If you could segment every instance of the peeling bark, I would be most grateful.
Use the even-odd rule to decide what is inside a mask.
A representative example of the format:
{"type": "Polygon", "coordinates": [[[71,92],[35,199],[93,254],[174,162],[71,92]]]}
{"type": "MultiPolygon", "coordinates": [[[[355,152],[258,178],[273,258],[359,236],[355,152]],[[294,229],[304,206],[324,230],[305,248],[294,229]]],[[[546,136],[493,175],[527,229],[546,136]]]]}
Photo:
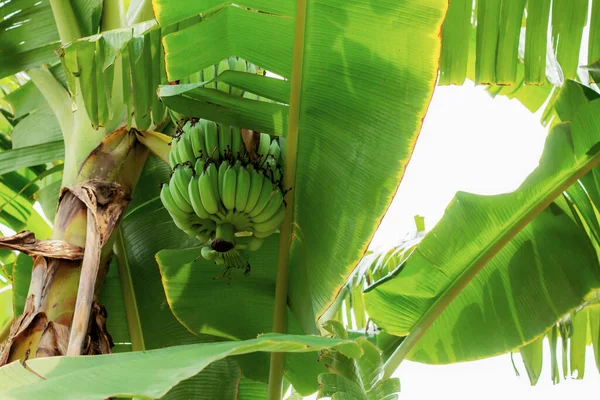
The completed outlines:
{"type": "Polygon", "coordinates": [[[0,248],[16,250],[31,256],[40,256],[52,258],[58,258],[72,260],[78,260],[83,259],[83,248],[61,240],[37,240],[34,233],[29,231],[23,231],[13,236],[0,238],[0,248]]]}
{"type": "Polygon", "coordinates": [[[67,355],[79,355],[86,339],[95,289],[101,262],[101,251],[118,224],[130,200],[130,196],[125,189],[117,183],[94,180],[69,189],[69,190],[87,206],[87,226],[85,252],[83,262],[73,320],[71,329],[67,355]]]}

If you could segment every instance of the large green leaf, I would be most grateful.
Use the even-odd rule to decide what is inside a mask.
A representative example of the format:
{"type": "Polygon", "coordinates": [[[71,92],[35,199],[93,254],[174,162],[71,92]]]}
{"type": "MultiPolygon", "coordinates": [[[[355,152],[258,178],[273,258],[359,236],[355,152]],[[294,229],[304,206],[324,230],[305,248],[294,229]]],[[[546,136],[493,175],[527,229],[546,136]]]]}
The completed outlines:
{"type": "MultiPolygon", "coordinates": [[[[227,276],[217,280],[213,279],[222,274],[224,268],[200,257],[200,247],[184,250],[164,250],[158,253],[156,257],[159,265],[168,302],[176,318],[190,331],[197,334],[206,334],[236,340],[248,339],[271,331],[272,323],[272,312],[274,305],[276,265],[279,236],[274,235],[267,239],[258,251],[249,253],[249,262],[252,268],[249,276],[244,276],[244,271],[240,270],[232,271],[229,282],[227,276]]],[[[317,390],[317,375],[326,372],[324,365],[319,363],[317,354],[289,355],[286,360],[287,366],[286,371],[287,377],[297,391],[307,395],[317,390]]],[[[268,382],[269,366],[267,355],[255,354],[243,361],[242,369],[247,377],[268,382]]],[[[294,334],[301,333],[301,328],[292,314],[288,312],[288,332],[294,334]]]]}
{"type": "MultiPolygon", "coordinates": [[[[118,285],[117,277],[109,274],[109,280],[103,289],[102,298],[117,301],[108,303],[109,310],[108,325],[122,337],[127,326],[133,350],[155,349],[184,344],[218,341],[216,337],[205,335],[193,335],[175,319],[167,303],[158,267],[154,257],[156,253],[164,248],[184,248],[198,245],[197,241],[176,228],[159,199],[160,183],[168,180],[170,170],[164,163],[155,157],[150,157],[145,166],[118,234],[115,246],[118,272],[118,285]],[[120,302],[121,296],[125,309],[111,312],[120,302]],[[160,232],[161,241],[155,240],[157,232],[160,232]]],[[[237,384],[240,375],[237,363],[230,360],[223,360],[213,364],[206,370],[181,382],[166,395],[165,399],[184,399],[193,398],[202,394],[209,398],[233,400],[236,396],[229,389],[237,384]]],[[[253,355],[237,357],[255,357],[253,355]]]]}
{"type": "Polygon", "coordinates": [[[116,396],[143,396],[157,398],[162,396],[178,383],[197,374],[213,362],[229,356],[245,354],[259,351],[296,352],[308,352],[326,349],[333,347],[352,357],[360,356],[361,349],[353,341],[312,336],[301,336],[268,334],[255,339],[239,342],[208,343],[173,347],[144,352],[135,352],[89,357],[54,357],[27,361],[27,369],[18,361],[10,364],[0,369],[0,396],[4,399],[42,398],[50,400],[55,399],[59,400],[74,399],[80,400],[105,398],[116,396]]]}
{"type": "Polygon", "coordinates": [[[12,150],[0,152],[0,175],[23,168],[35,166],[64,159],[64,145],[62,141],[56,141],[34,146],[24,147],[12,150]]]}
{"type": "MultiPolygon", "coordinates": [[[[293,53],[303,56],[303,63],[296,65],[299,80],[291,80],[291,92],[297,94],[287,107],[289,115],[299,115],[293,126],[298,130],[296,181],[290,194],[295,203],[290,265],[289,304],[306,332],[315,332],[315,323],[332,303],[345,281],[360,259],[397,188],[413,149],[435,82],[440,43],[439,34],[441,21],[447,5],[446,1],[353,1],[332,0],[300,2],[304,34],[294,39],[296,2],[288,1],[277,3],[247,0],[238,5],[211,1],[153,0],[156,19],[163,27],[205,11],[202,21],[164,37],[167,73],[171,81],[182,78],[232,55],[236,55],[290,80],[292,76],[293,53]]],[[[202,117],[208,112],[221,123],[232,114],[213,112],[218,109],[236,113],[237,123],[242,127],[253,126],[252,116],[244,111],[253,100],[233,100],[232,96],[214,94],[210,99],[211,109],[206,109],[207,100],[197,101],[195,113],[193,100],[199,89],[191,89],[185,105],[186,113],[202,117]]],[[[273,126],[287,120],[287,116],[272,116],[273,126]]],[[[267,106],[254,101],[256,107],[264,110],[267,106]]]]}
{"type": "Polygon", "coordinates": [[[584,30],[587,20],[589,0],[572,1],[568,0],[554,0],[550,8],[550,0],[480,0],[476,2],[457,0],[453,0],[443,28],[440,84],[462,84],[467,76],[467,72],[470,67],[475,66],[475,82],[482,84],[511,85],[520,83],[515,68],[523,59],[525,71],[524,78],[526,84],[541,85],[546,83],[546,73],[558,84],[565,79],[574,79],[577,75],[581,43],[585,35],[589,43],[588,65],[598,58],[597,34],[599,19],[598,4],[594,0],[589,34],[584,30]],[[469,46],[467,38],[471,30],[476,31],[477,39],[476,51],[469,56],[467,50],[469,46]],[[519,42],[523,29],[525,35],[524,50],[519,51],[519,42]],[[549,26],[551,31],[551,45],[547,43],[549,26]],[[547,59],[552,61],[547,65],[547,59]]]}
{"type": "Polygon", "coordinates": [[[51,9],[49,0],[16,0],[12,1],[5,1],[0,3],[0,49],[0,77],[4,77],[45,63],[49,63],[56,60],[55,50],[58,45],[59,39],[51,9]]]}
{"type": "Polygon", "coordinates": [[[551,131],[539,166],[514,193],[492,196],[482,196],[459,192],[446,211],[445,217],[422,241],[410,259],[398,271],[395,277],[376,284],[365,296],[369,314],[378,325],[395,335],[412,335],[402,343],[412,345],[433,322],[412,356],[414,360],[440,363],[479,358],[511,350],[538,337],[561,317],[582,302],[586,294],[600,284],[597,257],[584,234],[560,208],[554,206],[540,214],[559,195],[600,161],[598,141],[600,101],[593,101],[581,107],[571,126],[567,123],[559,124],[551,131]]]}
{"type": "Polygon", "coordinates": [[[12,134],[13,147],[14,149],[32,146],[54,142],[62,142],[63,138],[59,124],[51,109],[46,105],[35,110],[19,122],[14,128],[12,134]]]}

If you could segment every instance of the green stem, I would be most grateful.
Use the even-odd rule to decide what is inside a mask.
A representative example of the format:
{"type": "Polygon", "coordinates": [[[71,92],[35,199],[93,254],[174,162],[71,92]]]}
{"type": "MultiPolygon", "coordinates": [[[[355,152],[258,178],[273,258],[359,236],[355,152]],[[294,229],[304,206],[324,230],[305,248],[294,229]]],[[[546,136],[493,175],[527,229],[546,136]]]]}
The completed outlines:
{"type": "Polygon", "coordinates": [[[129,330],[130,338],[133,351],[141,351],[145,350],[145,346],[138,309],[137,302],[132,281],[132,276],[126,252],[125,244],[122,229],[118,228],[116,240],[113,249],[117,262],[124,301],[127,321],[129,330]]]}
{"type": "Polygon", "coordinates": [[[217,239],[221,239],[228,242],[233,243],[234,241],[234,226],[231,224],[218,224],[216,228],[216,232],[215,237],[217,239]]]}
{"type": "Polygon", "coordinates": [[[49,0],[59,34],[62,43],[65,44],[82,37],[81,31],[76,17],[73,10],[70,0],[49,0]]]}
{"type": "MultiPolygon", "coordinates": [[[[304,49],[306,14],[306,0],[298,0],[297,6],[293,56],[288,127],[288,133],[286,139],[286,160],[283,178],[283,187],[293,189],[287,201],[286,213],[280,231],[280,239],[273,322],[273,333],[286,333],[286,325],[290,251],[294,213],[298,133],[304,49]]],[[[282,396],[282,388],[285,364],[284,353],[272,353],[271,356],[268,395],[268,400],[280,400],[282,396]]]]}
{"type": "Polygon", "coordinates": [[[504,233],[493,245],[488,247],[478,258],[473,261],[470,265],[446,291],[441,294],[432,306],[424,314],[401,344],[394,352],[386,362],[384,366],[384,378],[389,378],[407,357],[427,331],[451,303],[497,253],[524,228],[541,212],[545,209],[558,197],[571,186],[600,163],[600,154],[596,154],[583,164],[580,169],[574,172],[570,177],[540,200],[535,207],[528,210],[519,221],[504,233]]]}
{"type": "Polygon", "coordinates": [[[26,71],[28,75],[46,100],[58,121],[66,144],[68,142],[73,130],[73,122],[74,114],[71,109],[71,98],[68,92],[54,76],[45,66],[40,66],[26,71]]]}
{"type": "Polygon", "coordinates": [[[103,2],[102,14],[100,30],[103,32],[105,31],[117,29],[124,27],[124,9],[123,2],[119,0],[111,0],[103,2]]]}

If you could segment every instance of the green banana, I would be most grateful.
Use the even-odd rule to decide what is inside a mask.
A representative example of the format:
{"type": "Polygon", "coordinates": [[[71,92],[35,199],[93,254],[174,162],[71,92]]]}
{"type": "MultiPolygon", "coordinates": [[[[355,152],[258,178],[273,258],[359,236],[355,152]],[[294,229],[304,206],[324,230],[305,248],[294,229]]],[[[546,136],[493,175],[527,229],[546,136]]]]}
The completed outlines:
{"type": "Polygon", "coordinates": [[[243,237],[237,237],[235,240],[235,248],[242,250],[255,251],[259,249],[262,245],[265,240],[262,238],[258,238],[255,236],[247,236],[243,237]]]}
{"type": "Polygon", "coordinates": [[[175,168],[170,180],[170,191],[173,199],[180,209],[189,214],[193,213],[193,209],[190,203],[188,192],[189,181],[192,176],[191,168],[184,166],[179,166],[175,168]]]}
{"type": "Polygon", "coordinates": [[[194,211],[199,217],[203,219],[207,219],[211,218],[211,214],[207,211],[202,202],[199,185],[199,177],[193,177],[190,181],[188,191],[189,196],[191,205],[194,211]]]}
{"type": "Polygon", "coordinates": [[[194,166],[194,170],[198,176],[204,172],[204,167],[205,163],[203,158],[198,158],[194,166]]]}
{"type": "Polygon", "coordinates": [[[244,210],[247,203],[251,181],[250,174],[246,168],[240,168],[237,174],[237,178],[235,200],[235,207],[236,211],[241,212],[244,210]]]}
{"type": "Polygon", "coordinates": [[[180,141],[180,137],[174,137],[171,143],[170,155],[170,159],[173,167],[176,165],[181,163],[181,161],[179,158],[178,150],[178,146],[180,141]]]}
{"type": "Polygon", "coordinates": [[[281,190],[274,190],[267,205],[259,214],[252,217],[252,223],[259,224],[266,221],[272,217],[276,213],[280,206],[283,202],[283,198],[281,190]]]}
{"type": "Polygon", "coordinates": [[[201,157],[206,157],[205,138],[205,134],[201,127],[199,123],[197,123],[189,129],[187,133],[191,140],[192,146],[193,151],[196,158],[201,157]]]}
{"type": "Polygon", "coordinates": [[[218,124],[218,128],[220,156],[225,158],[230,151],[232,151],[232,139],[231,130],[230,126],[222,124],[218,124]]]}
{"type": "Polygon", "coordinates": [[[277,163],[279,159],[281,152],[281,150],[279,144],[276,140],[273,140],[270,145],[268,152],[268,157],[271,158],[277,163]]]}
{"type": "Polygon", "coordinates": [[[217,255],[217,252],[208,246],[204,246],[201,250],[201,254],[204,259],[209,260],[209,261],[214,260],[217,255]]]}
{"type": "Polygon", "coordinates": [[[184,131],[180,137],[180,140],[177,147],[178,155],[179,160],[181,164],[187,161],[194,163],[197,156],[193,154],[194,152],[190,138],[184,131]]]}
{"type": "Polygon", "coordinates": [[[279,207],[276,211],[271,217],[264,221],[259,223],[255,223],[253,227],[254,232],[260,232],[265,233],[270,232],[278,228],[283,220],[285,213],[285,206],[282,202],[279,207]]]}
{"type": "Polygon", "coordinates": [[[275,190],[279,191],[280,190],[267,179],[265,179],[262,186],[260,195],[257,202],[255,206],[248,214],[250,218],[252,218],[260,214],[268,204],[271,197],[273,191],[275,190]]]}
{"type": "Polygon", "coordinates": [[[215,122],[211,121],[206,121],[205,138],[205,145],[207,153],[206,158],[213,158],[217,163],[220,159],[218,137],[217,126],[215,122]]]}
{"type": "Polygon", "coordinates": [[[278,227],[268,232],[256,232],[256,230],[253,234],[255,237],[263,239],[268,237],[275,233],[280,228],[278,227]]]}
{"type": "Polygon", "coordinates": [[[204,207],[209,214],[216,214],[219,210],[219,203],[218,194],[214,192],[214,191],[211,179],[207,172],[203,172],[199,177],[199,181],[198,181],[201,200],[204,207]]]}
{"type": "Polygon", "coordinates": [[[200,242],[205,243],[209,241],[211,237],[210,233],[206,232],[208,231],[202,231],[204,232],[197,233],[195,236],[200,242]]]}
{"type": "Polygon", "coordinates": [[[263,163],[266,161],[271,142],[270,135],[265,133],[261,133],[260,135],[260,139],[258,148],[257,153],[263,163]]]}
{"type": "Polygon", "coordinates": [[[225,175],[225,173],[229,167],[229,162],[225,159],[220,165],[218,171],[218,182],[219,194],[222,199],[223,197],[223,179],[225,175]]]}
{"type": "Polygon", "coordinates": [[[246,152],[244,147],[243,140],[241,133],[241,129],[237,127],[231,127],[232,141],[232,152],[234,157],[240,158],[244,156],[246,152]]]}
{"type": "MultiPolygon", "coordinates": [[[[206,172],[208,173],[213,190],[214,193],[217,197],[217,201],[219,197],[218,176],[218,172],[214,163],[212,163],[206,168],[206,172]]],[[[220,202],[218,202],[218,205],[220,205],[220,202]]]]}
{"type": "MultiPolygon", "coordinates": [[[[239,58],[238,58],[235,63],[234,67],[232,69],[236,71],[242,72],[246,72],[247,67],[246,63],[243,59],[239,58]]],[[[241,89],[236,87],[231,87],[231,94],[235,96],[242,96],[245,92],[241,89]]]]}
{"type": "Polygon", "coordinates": [[[248,198],[244,210],[245,213],[249,213],[256,205],[258,201],[260,196],[263,183],[266,180],[262,174],[262,173],[256,170],[253,170],[250,175],[251,175],[251,180],[248,198]]]}
{"type": "Polygon", "coordinates": [[[168,182],[161,187],[160,196],[162,203],[171,216],[175,219],[175,218],[184,220],[184,219],[188,218],[189,214],[185,212],[177,205],[172,196],[168,182]]]}
{"type": "Polygon", "coordinates": [[[227,210],[233,210],[235,207],[235,200],[236,192],[237,176],[235,166],[227,169],[224,176],[223,183],[223,193],[222,200],[223,204],[227,210]]]}
{"type": "MultiPolygon", "coordinates": [[[[209,82],[215,79],[216,74],[215,67],[216,66],[212,65],[203,70],[203,81],[205,82],[209,82]]],[[[209,88],[216,88],[216,83],[212,82],[213,83],[205,84],[204,87],[209,88]]]]}
{"type": "MultiPolygon", "coordinates": [[[[225,71],[230,69],[229,62],[228,60],[224,60],[219,63],[217,70],[217,75],[220,75],[225,71]]],[[[218,83],[217,81],[217,89],[226,93],[229,93],[229,85],[223,82],[219,81],[218,83]]]]}
{"type": "Polygon", "coordinates": [[[231,56],[233,57],[229,57],[227,61],[228,61],[229,69],[231,70],[235,70],[235,66],[238,59],[236,56],[231,56]]]}

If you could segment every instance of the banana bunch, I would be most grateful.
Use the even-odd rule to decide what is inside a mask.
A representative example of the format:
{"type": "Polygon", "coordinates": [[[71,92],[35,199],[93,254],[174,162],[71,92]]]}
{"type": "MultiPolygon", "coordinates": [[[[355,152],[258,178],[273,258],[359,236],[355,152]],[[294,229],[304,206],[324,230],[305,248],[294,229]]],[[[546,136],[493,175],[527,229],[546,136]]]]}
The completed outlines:
{"type": "Polygon", "coordinates": [[[246,153],[240,129],[236,127],[232,127],[202,119],[198,121],[189,121],[183,126],[182,131],[178,136],[174,138],[171,144],[171,150],[169,155],[171,167],[188,162],[194,164],[197,158],[201,158],[204,160],[211,159],[217,163],[221,160],[233,158],[238,159],[243,159],[246,153]]]}
{"type": "Polygon", "coordinates": [[[240,129],[205,120],[187,121],[178,137],[173,139],[169,156],[173,171],[169,182],[163,185],[161,191],[161,200],[177,226],[183,231],[206,244],[201,251],[202,257],[230,268],[243,268],[249,272],[247,252],[259,249],[266,238],[278,230],[285,213],[285,205],[281,183],[281,150],[277,139],[272,140],[269,134],[261,134],[255,157],[250,157],[244,145],[240,129]]]}

